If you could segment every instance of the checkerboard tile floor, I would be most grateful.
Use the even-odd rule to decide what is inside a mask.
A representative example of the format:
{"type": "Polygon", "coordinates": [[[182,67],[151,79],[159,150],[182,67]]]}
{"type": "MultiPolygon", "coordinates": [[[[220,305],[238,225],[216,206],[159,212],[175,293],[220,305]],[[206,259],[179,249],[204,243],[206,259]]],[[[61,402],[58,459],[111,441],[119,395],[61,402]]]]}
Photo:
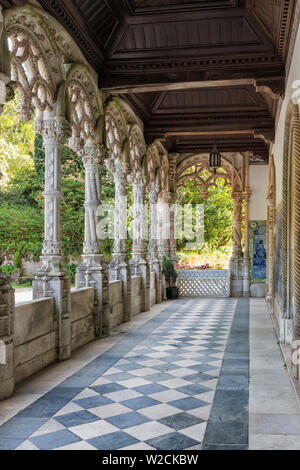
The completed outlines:
{"type": "Polygon", "coordinates": [[[184,304],[179,303],[178,308],[172,316],[158,327],[112,367],[53,416],[16,448],[20,449],[105,450],[143,450],[179,450],[200,449],[206,429],[227,341],[236,305],[236,299],[192,299],[184,304]]]}

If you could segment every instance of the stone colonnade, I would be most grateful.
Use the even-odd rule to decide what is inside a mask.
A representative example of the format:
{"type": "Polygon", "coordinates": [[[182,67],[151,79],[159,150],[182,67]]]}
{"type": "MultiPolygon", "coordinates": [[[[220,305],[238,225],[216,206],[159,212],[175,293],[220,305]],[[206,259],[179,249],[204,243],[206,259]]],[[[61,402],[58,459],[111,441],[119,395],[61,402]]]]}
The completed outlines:
{"type": "MultiPolygon", "coordinates": [[[[55,323],[57,360],[65,360],[71,356],[72,331],[71,322],[71,289],[69,277],[63,268],[63,256],[60,218],[61,194],[61,158],[64,145],[68,145],[82,157],[85,171],[85,227],[82,260],[76,275],[76,285],[78,289],[90,287],[95,290],[94,321],[95,336],[107,336],[110,330],[109,281],[122,281],[122,293],[124,308],[124,321],[131,320],[131,276],[141,277],[141,311],[150,310],[150,275],[154,272],[155,280],[156,303],[161,302],[164,297],[162,283],[161,254],[170,255],[159,229],[159,212],[156,204],[168,190],[169,173],[168,153],[160,142],[152,144],[157,158],[152,159],[144,140],[142,124],[124,101],[116,99],[105,103],[98,87],[98,77],[85,60],[76,44],[54,18],[34,5],[6,10],[4,20],[0,10],[0,34],[1,38],[0,59],[0,109],[11,96],[11,80],[20,93],[20,111],[22,119],[29,120],[36,111],[36,131],[42,136],[45,149],[44,238],[40,269],[33,282],[33,299],[52,297],[55,302],[55,323]],[[101,175],[104,164],[113,173],[115,185],[115,226],[113,259],[109,267],[104,262],[101,245],[101,238],[97,230],[101,200],[101,175]],[[128,262],[126,247],[126,182],[131,181],[134,197],[134,229],[132,259],[128,262]],[[149,254],[146,251],[145,196],[151,189],[149,254]],[[149,164],[153,171],[153,177],[149,177],[145,169],[149,164]]],[[[14,291],[10,286],[8,277],[0,273],[0,399],[10,396],[14,388],[13,366],[14,334],[14,291]]]]}

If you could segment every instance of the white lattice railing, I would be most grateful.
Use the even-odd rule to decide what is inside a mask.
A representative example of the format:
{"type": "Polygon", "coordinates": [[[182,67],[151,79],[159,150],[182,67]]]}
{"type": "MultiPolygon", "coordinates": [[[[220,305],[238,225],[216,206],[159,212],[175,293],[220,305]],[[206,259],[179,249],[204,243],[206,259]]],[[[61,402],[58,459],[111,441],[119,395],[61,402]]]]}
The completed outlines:
{"type": "Polygon", "coordinates": [[[230,297],[230,289],[229,270],[207,270],[203,271],[199,270],[180,270],[178,273],[179,289],[181,297],[230,297]]]}

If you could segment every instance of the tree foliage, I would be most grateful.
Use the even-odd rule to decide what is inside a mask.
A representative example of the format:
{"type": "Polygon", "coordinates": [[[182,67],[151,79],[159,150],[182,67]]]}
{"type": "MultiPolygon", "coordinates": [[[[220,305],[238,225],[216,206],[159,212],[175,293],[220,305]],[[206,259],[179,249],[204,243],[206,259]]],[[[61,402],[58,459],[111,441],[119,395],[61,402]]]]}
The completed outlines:
{"type": "MultiPolygon", "coordinates": [[[[202,195],[201,188],[192,181],[187,180],[184,187],[181,188],[179,194],[179,204],[202,204],[205,206],[204,219],[204,244],[202,248],[201,253],[205,254],[212,253],[216,251],[226,252],[230,252],[232,246],[233,224],[233,205],[231,195],[231,188],[223,187],[220,179],[220,186],[209,188],[209,196],[206,202],[202,195]]],[[[178,240],[177,247],[179,251],[184,251],[186,246],[187,240],[178,240]]]]}

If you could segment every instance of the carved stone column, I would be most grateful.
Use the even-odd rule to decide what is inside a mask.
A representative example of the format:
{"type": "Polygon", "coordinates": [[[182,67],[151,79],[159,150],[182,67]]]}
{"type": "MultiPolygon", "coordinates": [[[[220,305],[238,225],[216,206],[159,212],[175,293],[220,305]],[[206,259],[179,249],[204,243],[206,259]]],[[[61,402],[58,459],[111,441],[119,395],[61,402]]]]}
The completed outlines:
{"type": "Polygon", "coordinates": [[[101,171],[104,159],[107,151],[105,147],[97,144],[86,144],[81,154],[83,159],[85,170],[85,228],[82,263],[78,268],[76,276],[76,288],[94,287],[96,293],[94,311],[95,336],[109,336],[110,326],[109,322],[110,318],[109,302],[108,281],[108,270],[103,260],[103,256],[101,253],[101,242],[98,238],[97,233],[97,224],[98,222],[97,211],[101,203],[101,171]]]}
{"type": "Polygon", "coordinates": [[[158,215],[159,237],[159,255],[161,260],[164,256],[169,257],[170,255],[170,206],[172,198],[172,193],[164,191],[160,193],[158,201],[158,215]]]}
{"type": "Polygon", "coordinates": [[[170,206],[170,253],[169,257],[176,263],[177,259],[176,235],[176,209],[177,195],[176,193],[172,193],[171,197],[170,206]]]}
{"type": "MultiPolygon", "coordinates": [[[[14,364],[14,322],[15,304],[14,291],[10,284],[10,278],[0,272],[0,401],[8,398],[13,394],[15,385],[14,364]]],[[[3,34],[3,27],[4,25],[2,11],[2,6],[0,6],[0,115],[2,114],[3,106],[8,99],[10,90],[8,85],[10,80],[5,42],[3,34]]]]}
{"type": "Polygon", "coordinates": [[[108,168],[114,175],[115,189],[115,209],[114,232],[114,251],[110,265],[110,282],[120,280],[122,281],[122,291],[124,310],[124,321],[130,321],[131,317],[131,276],[130,267],[126,259],[127,255],[126,247],[127,229],[126,223],[127,205],[126,182],[127,184],[127,169],[121,161],[108,160],[106,164],[108,168]]]}
{"type": "Polygon", "coordinates": [[[11,279],[0,272],[0,400],[6,399],[12,395],[14,391],[15,382],[14,369],[14,320],[15,306],[14,291],[9,283],[11,279]]]}
{"type": "Polygon", "coordinates": [[[54,297],[56,306],[57,338],[57,343],[58,359],[63,360],[71,357],[71,325],[70,312],[71,308],[70,289],[70,281],[67,273],[63,270],[62,263],[63,258],[61,237],[60,214],[61,186],[61,156],[64,143],[70,135],[70,128],[68,122],[63,119],[54,118],[42,121],[36,121],[37,132],[43,136],[45,151],[45,190],[43,194],[45,199],[45,228],[43,248],[41,260],[42,262],[42,267],[35,277],[33,284],[33,298],[54,297]]]}
{"type": "Polygon", "coordinates": [[[146,258],[146,246],[145,242],[146,226],[145,196],[146,186],[146,182],[143,174],[139,172],[131,176],[131,180],[133,191],[133,245],[131,265],[131,271],[133,275],[140,276],[142,277],[142,302],[141,311],[150,311],[150,268],[146,258]]]}
{"type": "Polygon", "coordinates": [[[233,255],[231,259],[230,265],[231,287],[231,297],[243,297],[243,278],[244,264],[242,246],[242,213],[243,193],[239,191],[232,192],[232,194],[234,209],[233,239],[233,255]]]}
{"type": "Polygon", "coordinates": [[[4,10],[0,4],[0,114],[2,114],[3,106],[8,99],[7,98],[11,91],[9,84],[11,79],[10,80],[9,59],[9,53],[7,49],[6,40],[4,33],[3,35],[4,21],[2,11],[4,10]]]}
{"type": "Polygon", "coordinates": [[[159,187],[155,182],[150,185],[149,191],[150,213],[150,229],[149,252],[149,263],[151,272],[155,272],[156,303],[162,303],[162,277],[161,264],[159,260],[158,243],[158,203],[159,187]]]}
{"type": "Polygon", "coordinates": [[[250,267],[249,244],[249,207],[251,195],[251,191],[249,185],[250,155],[248,151],[246,155],[245,174],[245,190],[244,194],[245,206],[245,242],[244,265],[244,269],[243,292],[243,297],[250,297],[250,286],[251,282],[250,275],[250,267]]]}

